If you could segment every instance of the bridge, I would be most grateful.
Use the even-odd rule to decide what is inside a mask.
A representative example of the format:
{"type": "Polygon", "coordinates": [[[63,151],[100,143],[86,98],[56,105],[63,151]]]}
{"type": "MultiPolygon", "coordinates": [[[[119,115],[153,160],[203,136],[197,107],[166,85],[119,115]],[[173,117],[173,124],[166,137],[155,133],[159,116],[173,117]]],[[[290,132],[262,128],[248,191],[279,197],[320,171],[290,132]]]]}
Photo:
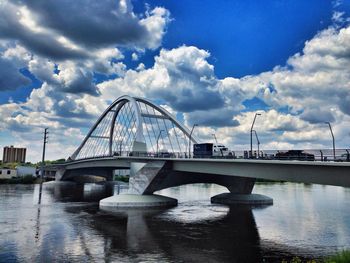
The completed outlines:
{"type": "Polygon", "coordinates": [[[176,200],[168,198],[152,195],[155,191],[179,185],[197,183],[215,183],[226,187],[230,193],[213,197],[212,202],[228,203],[235,202],[255,204],[260,203],[265,204],[272,203],[272,199],[258,195],[253,195],[252,191],[256,178],[274,180],[278,180],[350,187],[350,163],[293,161],[247,159],[204,159],[192,158],[191,145],[198,142],[190,130],[184,126],[171,114],[166,110],[145,99],[127,96],[122,96],[112,103],[99,118],[75,152],[69,157],[67,162],[57,167],[56,180],[69,180],[73,181],[82,176],[101,176],[110,181],[113,180],[114,171],[120,169],[130,169],[129,195],[110,197],[100,202],[100,207],[144,206],[176,204],[176,200]]]}

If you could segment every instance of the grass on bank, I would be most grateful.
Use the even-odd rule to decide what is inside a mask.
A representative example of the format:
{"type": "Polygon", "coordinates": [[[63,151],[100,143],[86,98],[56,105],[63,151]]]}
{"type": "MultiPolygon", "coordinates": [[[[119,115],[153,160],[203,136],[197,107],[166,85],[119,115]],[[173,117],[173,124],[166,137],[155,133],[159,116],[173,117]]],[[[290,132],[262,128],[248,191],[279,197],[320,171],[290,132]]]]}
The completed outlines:
{"type": "Polygon", "coordinates": [[[344,250],[330,257],[325,259],[324,263],[349,263],[350,261],[350,250],[344,250]]]}
{"type": "Polygon", "coordinates": [[[36,183],[37,178],[31,175],[27,175],[22,177],[17,177],[9,179],[0,179],[0,184],[32,184],[36,183]]]}
{"type": "Polygon", "coordinates": [[[118,175],[118,176],[116,175],[114,179],[114,180],[119,181],[125,182],[128,183],[129,181],[129,175],[118,175]]]}
{"type": "Polygon", "coordinates": [[[350,263],[350,250],[345,250],[341,251],[332,256],[330,256],[324,259],[316,260],[315,259],[304,261],[298,257],[294,257],[291,261],[282,260],[281,263],[324,263],[350,263]]]}

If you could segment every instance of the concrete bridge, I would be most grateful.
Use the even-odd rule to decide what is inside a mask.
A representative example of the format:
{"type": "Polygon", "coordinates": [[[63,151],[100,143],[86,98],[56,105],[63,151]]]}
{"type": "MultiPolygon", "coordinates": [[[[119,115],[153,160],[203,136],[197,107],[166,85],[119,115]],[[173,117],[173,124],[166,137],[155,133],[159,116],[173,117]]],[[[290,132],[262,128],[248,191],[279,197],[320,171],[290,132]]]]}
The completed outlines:
{"type": "Polygon", "coordinates": [[[101,208],[132,206],[149,206],[172,205],[177,204],[175,199],[151,195],[156,191],[170,187],[195,183],[215,183],[226,187],[230,193],[217,196],[212,198],[212,202],[229,203],[247,203],[254,204],[258,203],[267,204],[272,203],[272,199],[263,196],[251,194],[256,178],[341,186],[350,187],[350,163],[320,162],[264,160],[238,159],[196,159],[191,157],[190,145],[197,142],[189,130],[177,121],[175,117],[162,108],[145,99],[122,96],[110,105],[93,126],[81,144],[68,160],[67,162],[57,167],[56,180],[75,180],[83,175],[101,176],[109,180],[113,180],[114,171],[120,169],[130,169],[129,195],[116,196],[105,199],[100,202],[101,208]]]}

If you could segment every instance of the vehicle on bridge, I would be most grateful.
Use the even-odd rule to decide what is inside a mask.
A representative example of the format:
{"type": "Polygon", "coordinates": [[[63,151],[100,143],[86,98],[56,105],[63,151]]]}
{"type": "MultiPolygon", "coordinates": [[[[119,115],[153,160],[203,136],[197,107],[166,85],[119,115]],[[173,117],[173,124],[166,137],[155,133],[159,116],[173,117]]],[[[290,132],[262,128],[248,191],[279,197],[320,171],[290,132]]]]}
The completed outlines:
{"type": "Polygon", "coordinates": [[[338,162],[349,162],[350,160],[350,155],[349,153],[345,153],[343,154],[334,161],[338,162]]]}
{"type": "Polygon", "coordinates": [[[161,152],[155,154],[154,157],[167,158],[171,158],[175,157],[175,154],[171,152],[168,152],[167,150],[164,150],[160,151],[161,152]]]}
{"type": "Polygon", "coordinates": [[[308,153],[307,153],[302,150],[290,150],[286,152],[280,152],[276,153],[275,158],[275,159],[282,160],[292,160],[311,161],[315,161],[315,155],[308,153]]]}
{"type": "Polygon", "coordinates": [[[222,144],[218,143],[200,143],[198,144],[194,144],[193,149],[194,158],[211,158],[220,157],[231,158],[235,158],[235,156],[234,152],[230,151],[227,147],[222,144]]]}

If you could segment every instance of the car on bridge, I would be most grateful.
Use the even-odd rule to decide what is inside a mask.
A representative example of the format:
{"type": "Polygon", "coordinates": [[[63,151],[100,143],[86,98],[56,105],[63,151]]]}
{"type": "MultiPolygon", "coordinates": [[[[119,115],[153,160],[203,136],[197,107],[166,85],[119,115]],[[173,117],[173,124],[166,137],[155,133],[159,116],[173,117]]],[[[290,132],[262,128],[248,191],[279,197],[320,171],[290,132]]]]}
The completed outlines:
{"type": "Polygon", "coordinates": [[[280,160],[292,160],[309,161],[315,161],[315,155],[308,153],[307,153],[302,150],[290,150],[286,152],[279,152],[275,155],[275,159],[280,160]]]}
{"type": "Polygon", "coordinates": [[[349,153],[345,153],[340,156],[341,157],[336,158],[336,160],[334,161],[341,162],[346,162],[350,161],[350,155],[349,153]]]}
{"type": "Polygon", "coordinates": [[[162,151],[156,154],[155,153],[155,157],[166,158],[171,158],[175,156],[171,153],[165,150],[166,151],[162,151]]]}

